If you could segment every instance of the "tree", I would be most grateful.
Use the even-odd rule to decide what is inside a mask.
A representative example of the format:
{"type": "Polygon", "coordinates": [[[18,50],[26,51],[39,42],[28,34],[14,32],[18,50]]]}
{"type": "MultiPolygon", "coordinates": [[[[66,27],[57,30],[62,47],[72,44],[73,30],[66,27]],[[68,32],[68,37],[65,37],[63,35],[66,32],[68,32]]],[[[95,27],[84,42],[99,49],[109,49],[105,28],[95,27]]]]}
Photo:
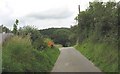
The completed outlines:
{"type": "Polygon", "coordinates": [[[76,26],[79,26],[75,29],[77,29],[77,32],[75,36],[77,36],[79,41],[77,42],[81,43],[88,38],[92,36],[94,36],[93,39],[96,43],[96,41],[100,41],[104,39],[106,37],[110,37],[110,33],[112,37],[113,34],[115,38],[115,34],[116,34],[118,29],[117,28],[117,21],[118,23],[117,17],[119,12],[117,12],[117,3],[113,2],[106,2],[106,3],[94,1],[95,2],[91,2],[90,1],[89,6],[85,11],[80,12],[80,14],[78,14],[78,16],[74,19],[77,20],[78,20],[79,24],[76,26]]]}
{"type": "Polygon", "coordinates": [[[78,34],[79,36],[78,30],[78,28],[79,30],[78,25],[71,26],[71,27],[70,31],[71,29],[71,34],[69,38],[70,39],[70,43],[73,45],[75,45],[77,43],[78,39],[78,34]]]}
{"type": "Polygon", "coordinates": [[[13,26],[13,33],[16,34],[17,34],[17,28],[19,21],[20,20],[16,19],[15,24],[13,26]]]}
{"type": "Polygon", "coordinates": [[[45,38],[49,38],[53,40],[53,42],[60,44],[64,44],[62,45],[67,46],[74,45],[76,42],[76,34],[77,30],[76,27],[71,29],[69,28],[51,28],[40,30],[40,32],[45,38]],[[75,28],[75,32],[74,30],[75,28]],[[72,31],[72,29],[73,29],[73,30],[72,31]],[[74,32],[76,33],[73,33],[74,32]]]}
{"type": "Polygon", "coordinates": [[[70,30],[64,29],[59,29],[55,31],[54,34],[54,38],[53,39],[55,43],[58,43],[63,45],[64,46],[69,46],[70,45],[70,41],[69,37],[71,34],[70,30]]]}

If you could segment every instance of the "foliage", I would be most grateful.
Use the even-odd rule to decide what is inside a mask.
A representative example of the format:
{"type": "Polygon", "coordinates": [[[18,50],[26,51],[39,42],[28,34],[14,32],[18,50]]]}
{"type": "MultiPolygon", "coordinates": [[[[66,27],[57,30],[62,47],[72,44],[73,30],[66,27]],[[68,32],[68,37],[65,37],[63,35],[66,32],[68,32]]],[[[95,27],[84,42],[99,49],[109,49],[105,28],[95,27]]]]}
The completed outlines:
{"type": "Polygon", "coordinates": [[[23,36],[24,38],[26,35],[30,35],[30,37],[32,41],[32,45],[33,45],[35,49],[42,50],[46,48],[47,46],[47,45],[44,41],[44,39],[42,35],[40,33],[36,28],[33,28],[29,26],[25,26],[25,27],[19,29],[19,35],[23,36]]]}
{"type": "Polygon", "coordinates": [[[69,38],[70,40],[71,45],[75,45],[77,43],[79,34],[78,31],[78,25],[74,25],[76,26],[71,26],[70,30],[71,30],[72,33],[71,34],[69,38]]]}
{"type": "Polygon", "coordinates": [[[54,43],[53,40],[52,40],[49,38],[44,38],[44,42],[49,46],[47,47],[52,47],[50,48],[54,47],[54,43]]]}
{"type": "Polygon", "coordinates": [[[117,46],[106,44],[108,43],[94,43],[89,40],[90,41],[86,41],[80,45],[77,45],[76,48],[78,50],[90,60],[98,67],[104,72],[118,72],[118,51],[117,46]]]}
{"type": "Polygon", "coordinates": [[[47,43],[50,41],[52,42],[54,41],[49,38],[44,38],[44,42],[47,43]]]}
{"type": "Polygon", "coordinates": [[[56,60],[59,54],[59,50],[56,48],[46,48],[46,49],[42,51],[38,51],[38,50],[33,48],[32,45],[31,41],[29,36],[24,37],[24,38],[19,36],[15,36],[13,37],[6,42],[3,46],[2,54],[4,55],[2,55],[3,61],[2,68],[3,72],[47,72],[51,71],[52,67],[53,67],[56,60]]]}
{"type": "Polygon", "coordinates": [[[20,20],[16,19],[15,24],[13,26],[13,33],[16,34],[17,34],[17,28],[19,21],[20,20]]]}
{"type": "Polygon", "coordinates": [[[79,38],[75,41],[78,41],[78,44],[76,48],[81,51],[84,55],[95,63],[101,70],[105,72],[118,71],[118,53],[117,55],[118,49],[117,47],[118,43],[118,13],[120,13],[118,10],[117,5],[117,3],[113,2],[109,2],[103,3],[105,2],[100,2],[94,1],[89,3],[89,7],[84,11],[80,12],[80,14],[76,17],[78,21],[78,23],[77,27],[73,27],[77,29],[75,30],[72,31],[77,35],[75,35],[76,39],[77,37],[79,38]],[[76,31],[77,30],[77,33],[76,31]]]}
{"type": "MultiPolygon", "coordinates": [[[[75,42],[74,43],[72,42],[73,40],[72,39],[73,39],[74,32],[73,34],[70,28],[49,28],[49,29],[43,29],[43,30],[40,30],[41,34],[44,35],[44,37],[48,37],[51,38],[53,40],[53,42],[55,42],[56,44],[62,44],[63,46],[70,46],[70,45],[74,45],[75,42]]],[[[75,40],[74,41],[75,41],[75,40]]]]}
{"type": "Polygon", "coordinates": [[[117,18],[117,12],[116,3],[114,2],[109,2],[105,3],[101,2],[95,2],[91,3],[90,1],[90,5],[89,8],[85,11],[81,12],[79,15],[79,20],[78,18],[79,24],[78,23],[79,31],[78,29],[79,35],[79,42],[83,43],[82,42],[82,41],[92,35],[96,35],[97,40],[99,40],[100,37],[103,38],[107,36],[111,37],[110,36],[110,33],[113,37],[113,35],[116,36],[117,32],[117,21],[118,23],[117,18]]]}
{"type": "Polygon", "coordinates": [[[54,33],[54,39],[53,39],[55,43],[62,44],[64,46],[69,46],[70,44],[69,36],[71,33],[69,30],[65,29],[58,29],[60,30],[56,30],[54,33]]]}

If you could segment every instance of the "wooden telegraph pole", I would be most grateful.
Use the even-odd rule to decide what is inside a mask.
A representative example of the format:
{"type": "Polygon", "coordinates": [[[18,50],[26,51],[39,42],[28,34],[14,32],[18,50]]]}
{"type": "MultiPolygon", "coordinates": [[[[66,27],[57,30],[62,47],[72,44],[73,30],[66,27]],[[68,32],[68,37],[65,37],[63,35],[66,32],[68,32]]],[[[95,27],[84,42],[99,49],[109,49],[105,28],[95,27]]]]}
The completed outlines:
{"type": "MultiPolygon", "coordinates": [[[[78,5],[78,9],[79,11],[78,16],[77,20],[78,18],[78,27],[80,24],[79,19],[80,9],[80,5],[78,5]]],[[[78,44],[80,40],[78,39],[80,39],[79,36],[79,31],[78,33],[77,44],[78,44]]]]}
{"type": "Polygon", "coordinates": [[[79,15],[80,13],[80,5],[78,5],[79,15]]]}

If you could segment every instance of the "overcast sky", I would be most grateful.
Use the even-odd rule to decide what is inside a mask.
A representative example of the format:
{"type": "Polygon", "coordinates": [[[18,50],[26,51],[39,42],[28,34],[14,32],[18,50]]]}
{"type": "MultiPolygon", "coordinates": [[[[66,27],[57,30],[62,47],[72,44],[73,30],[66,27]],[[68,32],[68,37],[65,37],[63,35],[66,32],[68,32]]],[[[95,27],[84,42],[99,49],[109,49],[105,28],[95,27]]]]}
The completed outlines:
{"type": "MultiPolygon", "coordinates": [[[[25,25],[30,25],[35,27],[39,29],[42,29],[54,27],[70,27],[71,25],[75,25],[76,23],[74,19],[78,13],[78,5],[81,5],[81,11],[85,10],[88,6],[89,5],[89,1],[95,1],[93,0],[0,0],[0,25],[2,25],[2,24],[6,26],[11,29],[12,29],[13,25],[15,21],[15,19],[18,19],[20,21],[19,26],[20,27],[27,26],[25,25]]],[[[102,0],[105,1],[109,1],[107,0],[102,0]]],[[[118,1],[120,0],[116,0],[118,1]]]]}

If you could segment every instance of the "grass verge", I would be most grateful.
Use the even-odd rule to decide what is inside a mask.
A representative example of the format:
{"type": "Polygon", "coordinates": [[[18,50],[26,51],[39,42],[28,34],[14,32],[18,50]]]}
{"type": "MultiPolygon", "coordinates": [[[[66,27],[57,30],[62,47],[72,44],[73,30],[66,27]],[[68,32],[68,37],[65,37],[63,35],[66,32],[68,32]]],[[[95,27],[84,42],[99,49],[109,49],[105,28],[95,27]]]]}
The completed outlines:
{"type": "Polygon", "coordinates": [[[89,41],[85,41],[87,42],[83,42],[80,46],[80,44],[75,46],[75,48],[88,58],[90,60],[98,67],[104,72],[118,72],[118,51],[117,46],[112,45],[105,43],[94,43],[89,41]]]}
{"type": "Polygon", "coordinates": [[[56,61],[59,54],[59,52],[58,48],[47,48],[41,51],[38,50],[33,48],[32,43],[31,45],[31,41],[29,37],[22,38],[22,37],[15,36],[11,38],[4,43],[2,51],[2,68],[3,72],[50,72],[54,65],[54,64],[56,61]]]}

